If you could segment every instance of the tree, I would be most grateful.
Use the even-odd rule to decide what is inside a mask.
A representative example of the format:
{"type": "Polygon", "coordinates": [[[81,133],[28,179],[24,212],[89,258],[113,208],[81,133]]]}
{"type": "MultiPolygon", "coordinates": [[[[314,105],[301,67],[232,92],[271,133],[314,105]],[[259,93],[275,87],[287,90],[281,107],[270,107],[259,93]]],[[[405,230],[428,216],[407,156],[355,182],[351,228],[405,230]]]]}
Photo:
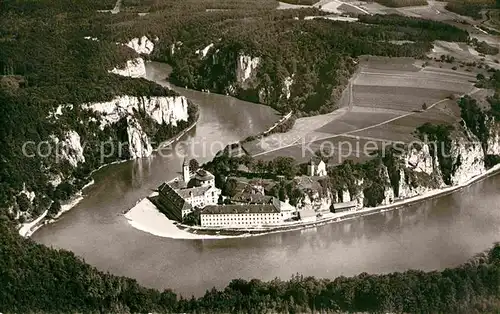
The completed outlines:
{"type": "Polygon", "coordinates": [[[425,101],[422,105],[422,110],[424,110],[424,111],[428,109],[427,103],[425,101]]]}
{"type": "Polygon", "coordinates": [[[17,203],[19,207],[19,209],[23,212],[29,211],[31,209],[32,205],[26,194],[22,193],[17,197],[17,203]]]}
{"type": "Polygon", "coordinates": [[[59,201],[57,200],[55,200],[51,205],[49,209],[49,214],[51,215],[55,215],[60,212],[61,208],[61,205],[59,201]]]}
{"type": "Polygon", "coordinates": [[[195,210],[184,217],[182,221],[183,224],[194,226],[192,225],[200,225],[201,223],[200,211],[199,210],[195,210]]]}
{"type": "Polygon", "coordinates": [[[189,170],[192,172],[194,172],[199,169],[199,164],[197,160],[193,158],[189,162],[189,170]]]}
{"type": "Polygon", "coordinates": [[[277,175],[283,175],[287,177],[288,178],[292,178],[296,175],[298,171],[297,166],[295,161],[293,157],[288,157],[278,156],[280,157],[276,157],[273,161],[269,162],[269,168],[272,169],[272,172],[277,175]]]}
{"type": "Polygon", "coordinates": [[[320,159],[326,163],[327,163],[332,156],[333,154],[332,150],[328,147],[322,147],[315,152],[315,156],[319,157],[320,159]]]}
{"type": "Polygon", "coordinates": [[[238,184],[236,180],[237,179],[231,178],[227,180],[224,186],[224,195],[231,197],[233,197],[235,196],[237,192],[237,188],[238,184]]]}

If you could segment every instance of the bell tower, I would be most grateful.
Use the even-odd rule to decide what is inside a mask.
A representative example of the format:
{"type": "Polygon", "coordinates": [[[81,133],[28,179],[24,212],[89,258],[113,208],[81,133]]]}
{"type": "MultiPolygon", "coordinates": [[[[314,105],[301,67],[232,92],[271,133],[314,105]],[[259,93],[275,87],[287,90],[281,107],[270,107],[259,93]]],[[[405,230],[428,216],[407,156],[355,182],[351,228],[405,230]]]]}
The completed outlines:
{"type": "Polygon", "coordinates": [[[182,169],[183,179],[185,183],[188,183],[190,180],[190,174],[189,163],[185,157],[182,167],[182,169]]]}
{"type": "Polygon", "coordinates": [[[314,161],[312,157],[310,160],[310,162],[308,166],[308,175],[311,176],[315,176],[316,171],[315,166],[316,166],[314,161]]]}

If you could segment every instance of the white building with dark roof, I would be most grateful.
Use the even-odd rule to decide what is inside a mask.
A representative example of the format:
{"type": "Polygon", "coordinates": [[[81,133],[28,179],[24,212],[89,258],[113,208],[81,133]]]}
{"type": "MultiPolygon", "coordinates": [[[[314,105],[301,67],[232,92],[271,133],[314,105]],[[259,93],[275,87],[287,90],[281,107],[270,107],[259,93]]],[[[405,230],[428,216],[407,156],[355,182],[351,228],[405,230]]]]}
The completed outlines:
{"type": "Polygon", "coordinates": [[[264,204],[249,204],[227,205],[211,205],[204,208],[201,214],[201,227],[217,227],[240,228],[244,228],[271,225],[278,225],[290,219],[294,216],[295,211],[291,209],[282,202],[273,197],[270,201],[264,204]]]}
{"type": "Polygon", "coordinates": [[[182,166],[182,177],[175,180],[169,183],[162,184],[159,189],[159,202],[165,210],[171,214],[175,219],[180,220],[196,208],[203,208],[208,205],[216,205],[221,194],[221,190],[215,187],[215,177],[209,172],[199,168],[195,173],[191,173],[188,162],[185,160],[182,166]]]}
{"type": "Polygon", "coordinates": [[[317,163],[312,157],[308,166],[308,175],[312,177],[315,176],[327,176],[327,173],[326,164],[323,160],[319,160],[317,163]]]}

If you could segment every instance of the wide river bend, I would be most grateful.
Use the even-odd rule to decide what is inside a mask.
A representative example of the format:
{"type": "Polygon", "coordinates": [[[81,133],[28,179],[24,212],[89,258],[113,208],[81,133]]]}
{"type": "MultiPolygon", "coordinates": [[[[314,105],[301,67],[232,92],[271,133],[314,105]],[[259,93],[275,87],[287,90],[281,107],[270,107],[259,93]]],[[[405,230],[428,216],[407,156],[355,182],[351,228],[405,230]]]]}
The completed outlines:
{"type": "MultiPolygon", "coordinates": [[[[500,176],[488,178],[453,194],[392,211],[310,229],[239,239],[209,240],[176,240],[158,237],[135,229],[129,225],[122,212],[132,207],[137,201],[146,196],[163,181],[177,176],[183,157],[173,154],[165,157],[159,156],[112,165],[94,173],[95,184],[85,191],[85,198],[74,208],[62,216],[59,221],[42,228],[33,235],[33,240],[46,245],[70,250],[101,270],[137,279],[143,285],[160,289],[171,288],[185,296],[200,295],[212,287],[223,288],[232,279],[237,278],[270,280],[276,277],[288,279],[295,273],[332,278],[341,275],[351,276],[362,272],[381,273],[411,269],[433,270],[459,265],[476,253],[490,247],[500,236],[500,176]]],[[[227,144],[267,129],[277,120],[276,112],[267,107],[245,102],[229,97],[175,88],[180,93],[196,102],[200,108],[200,118],[196,127],[185,135],[179,147],[194,147],[195,155],[207,150],[200,143],[211,143],[217,141],[227,144]]],[[[164,85],[168,69],[164,64],[147,63],[148,77],[164,85]]],[[[207,155],[198,160],[203,163],[213,157],[207,155]]]]}

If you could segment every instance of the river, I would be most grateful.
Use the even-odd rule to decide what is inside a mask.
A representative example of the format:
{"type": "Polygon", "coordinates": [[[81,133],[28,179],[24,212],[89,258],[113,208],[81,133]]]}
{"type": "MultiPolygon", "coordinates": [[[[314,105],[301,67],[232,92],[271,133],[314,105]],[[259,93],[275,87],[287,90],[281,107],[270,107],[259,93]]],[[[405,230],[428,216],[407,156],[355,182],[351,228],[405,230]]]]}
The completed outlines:
{"type": "MultiPolygon", "coordinates": [[[[433,270],[459,265],[476,253],[491,246],[500,236],[500,176],[488,178],[453,194],[392,211],[310,229],[241,239],[207,240],[176,240],[154,236],[135,229],[129,225],[122,213],[148,194],[164,180],[172,178],[178,174],[183,157],[174,154],[127,162],[103,168],[94,175],[95,184],[85,191],[85,198],[74,208],[62,216],[58,222],[41,228],[31,238],[46,245],[70,250],[98,269],[137,279],[143,285],[160,289],[171,288],[185,296],[200,295],[212,287],[222,288],[235,278],[272,280],[275,276],[287,280],[295,273],[332,278],[342,275],[349,276],[363,272],[382,273],[411,269],[433,270]]],[[[194,146],[193,155],[206,150],[199,143],[221,142],[226,144],[267,129],[277,120],[276,114],[271,108],[245,102],[229,97],[174,88],[200,106],[200,117],[198,125],[184,136],[179,152],[194,146]]],[[[159,63],[147,63],[148,77],[163,84],[168,68],[159,63]]],[[[203,163],[213,157],[207,154],[198,160],[203,163]]]]}

